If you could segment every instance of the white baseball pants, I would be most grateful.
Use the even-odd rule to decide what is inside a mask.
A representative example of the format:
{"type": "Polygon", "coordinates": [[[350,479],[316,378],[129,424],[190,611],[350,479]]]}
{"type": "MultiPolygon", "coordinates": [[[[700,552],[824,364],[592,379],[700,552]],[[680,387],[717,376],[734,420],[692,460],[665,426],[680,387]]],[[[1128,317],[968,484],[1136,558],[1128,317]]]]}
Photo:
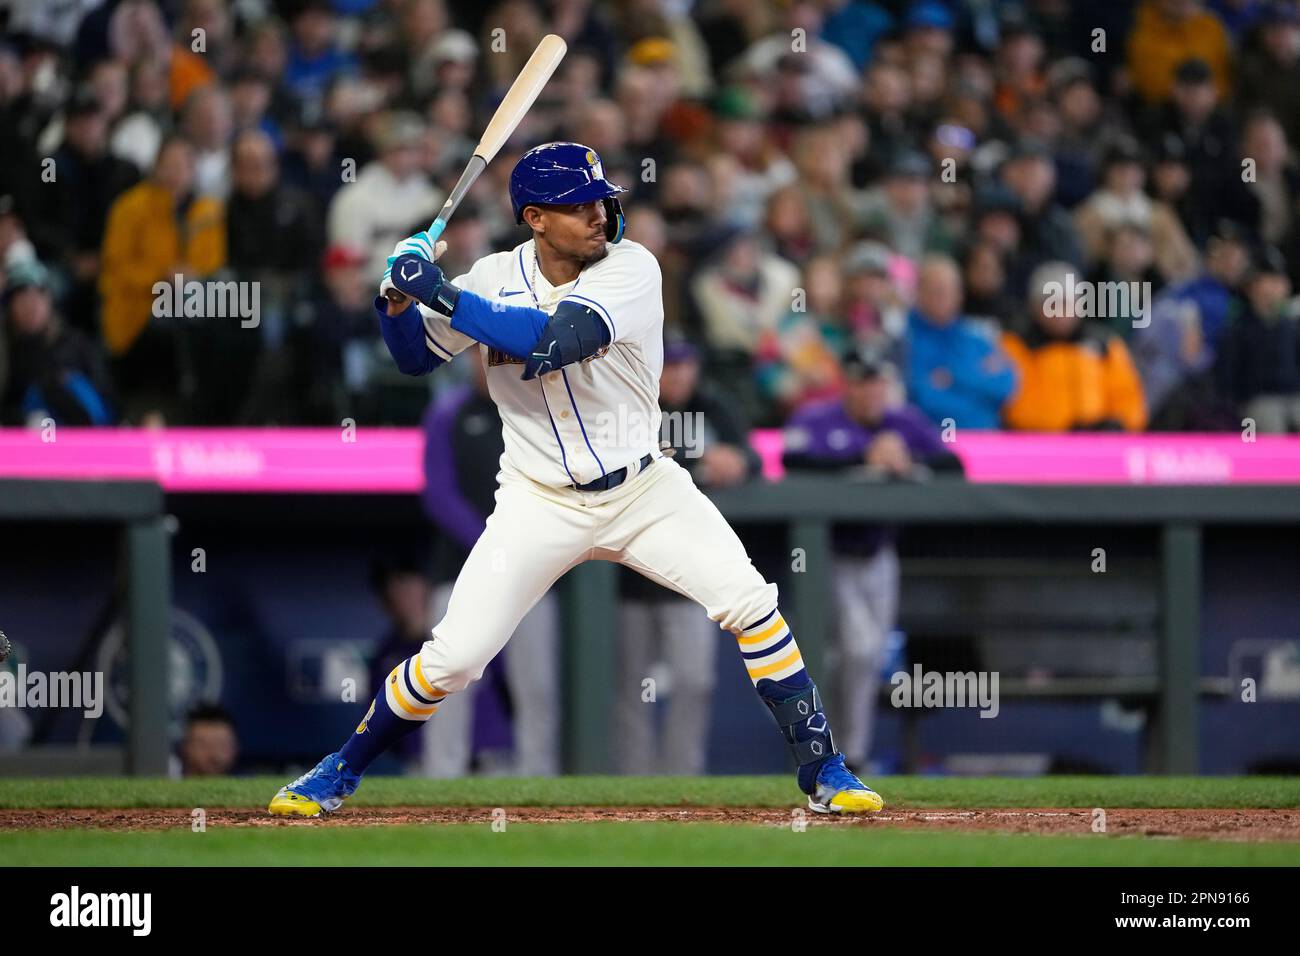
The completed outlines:
{"type": "Polygon", "coordinates": [[[587,560],[615,560],[696,601],[721,628],[737,633],[771,613],[777,606],[777,585],[766,582],[753,565],[740,540],[710,500],[694,484],[688,473],[669,458],[658,458],[610,492],[587,492],[541,485],[506,467],[501,473],[494,511],[457,577],[447,612],[420,653],[420,667],[431,686],[451,694],[480,678],[488,662],[504,647],[523,617],[566,571],[587,560]]]}
{"type": "MultiPolygon", "coordinates": [[[[512,771],[515,776],[553,776],[560,771],[559,618],[558,601],[548,594],[520,620],[504,662],[505,678],[513,707],[514,758],[512,771]]],[[[435,719],[431,720],[422,737],[421,770],[426,777],[455,778],[469,775],[472,759],[474,690],[483,685],[476,685],[468,693],[448,696],[440,705],[435,719]]],[[[449,605],[453,584],[440,584],[433,590],[431,620],[441,620],[449,605]]]]}

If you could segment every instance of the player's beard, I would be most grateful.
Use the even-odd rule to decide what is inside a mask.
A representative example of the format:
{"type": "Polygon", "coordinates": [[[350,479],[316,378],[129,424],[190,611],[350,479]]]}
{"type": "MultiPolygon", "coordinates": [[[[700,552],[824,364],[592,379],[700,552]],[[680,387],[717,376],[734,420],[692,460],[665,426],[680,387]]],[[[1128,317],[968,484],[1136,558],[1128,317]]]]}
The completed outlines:
{"type": "Polygon", "coordinates": [[[603,241],[597,250],[580,259],[581,262],[585,265],[593,264],[602,260],[608,255],[609,247],[608,241],[603,241]]]}

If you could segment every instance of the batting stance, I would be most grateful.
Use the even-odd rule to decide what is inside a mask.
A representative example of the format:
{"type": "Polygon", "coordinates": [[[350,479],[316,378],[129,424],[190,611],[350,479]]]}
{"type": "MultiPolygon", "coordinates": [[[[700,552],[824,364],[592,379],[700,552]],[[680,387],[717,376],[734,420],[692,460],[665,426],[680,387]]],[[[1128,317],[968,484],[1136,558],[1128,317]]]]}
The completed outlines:
{"type": "Polygon", "coordinates": [[[739,538],[682,467],[660,454],[658,386],[663,360],[661,272],[654,255],[623,235],[622,188],[605,179],[598,155],[579,143],[548,143],[524,153],[511,173],[510,194],[516,220],[531,227],[533,238],[511,250],[483,257],[465,274],[448,281],[434,261],[439,254],[424,231],[397,244],[375,302],[383,337],[400,371],[413,375],[427,374],[477,342],[486,364],[489,393],[501,411],[504,445],[494,511],[458,575],[446,613],[419,652],[393,669],[350,741],[276,794],[268,809],[275,814],[314,816],[341,807],[375,757],[434,715],[443,699],[478,679],[529,610],[566,571],[587,559],[619,562],[701,604],[710,618],[734,635],[751,680],[795,754],[798,785],[816,812],[875,812],[883,800],[846,769],[790,628],[778,608],[777,589],[755,570],[739,538]]]}

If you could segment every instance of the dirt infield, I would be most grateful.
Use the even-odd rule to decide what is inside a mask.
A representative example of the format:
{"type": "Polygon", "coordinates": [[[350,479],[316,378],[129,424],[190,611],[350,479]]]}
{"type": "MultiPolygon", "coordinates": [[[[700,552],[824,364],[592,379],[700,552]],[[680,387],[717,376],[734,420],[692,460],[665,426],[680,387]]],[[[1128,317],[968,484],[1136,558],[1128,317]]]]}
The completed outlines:
{"type": "MultiPolygon", "coordinates": [[[[796,810],[722,807],[350,807],[324,819],[271,818],[264,810],[245,808],[205,808],[207,827],[366,826],[401,824],[491,824],[495,809],[504,810],[507,823],[666,822],[729,823],[787,827],[796,819],[796,810]]],[[[1105,832],[1110,835],[1199,838],[1240,841],[1300,841],[1300,809],[1106,809],[1105,832]]],[[[1030,808],[901,810],[888,808],[879,814],[853,817],[827,817],[802,810],[802,818],[810,826],[888,827],[942,831],[1003,832],[1042,834],[1086,834],[1093,831],[1093,809],[1030,808]]],[[[191,828],[193,809],[127,809],[0,810],[0,831],[90,828],[125,831],[191,828]]]]}

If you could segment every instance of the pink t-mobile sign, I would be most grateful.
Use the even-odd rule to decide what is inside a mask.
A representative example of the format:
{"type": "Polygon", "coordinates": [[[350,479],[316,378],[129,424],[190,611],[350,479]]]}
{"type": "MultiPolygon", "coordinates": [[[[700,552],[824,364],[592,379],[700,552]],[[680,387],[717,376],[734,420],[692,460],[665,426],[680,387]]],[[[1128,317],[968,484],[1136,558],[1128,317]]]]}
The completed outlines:
{"type": "MultiPolygon", "coordinates": [[[[0,478],[120,480],[155,479],[169,492],[327,493],[414,493],[422,489],[423,434],[416,428],[186,429],[59,429],[0,429],[0,478]]],[[[977,482],[1092,484],[1185,484],[1300,483],[1300,436],[1259,436],[1251,442],[1234,435],[1040,435],[991,432],[961,432],[951,446],[964,463],[969,480],[977,482]]],[[[766,478],[782,477],[780,430],[758,430],[750,437],[763,459],[766,478]]]]}

